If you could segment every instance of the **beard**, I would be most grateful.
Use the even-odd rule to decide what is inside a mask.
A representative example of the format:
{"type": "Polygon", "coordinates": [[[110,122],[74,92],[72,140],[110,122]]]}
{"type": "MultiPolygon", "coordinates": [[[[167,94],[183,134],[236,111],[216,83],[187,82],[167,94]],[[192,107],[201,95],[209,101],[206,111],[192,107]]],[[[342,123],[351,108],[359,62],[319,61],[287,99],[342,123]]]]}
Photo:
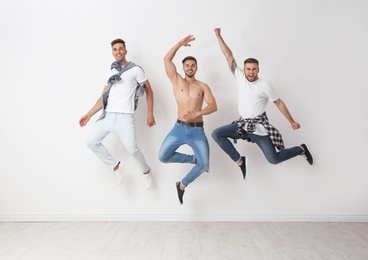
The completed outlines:
{"type": "Polygon", "coordinates": [[[253,82],[257,80],[258,80],[258,76],[255,76],[251,77],[247,76],[246,77],[249,82],[253,82]]]}
{"type": "Polygon", "coordinates": [[[189,73],[185,71],[185,75],[189,78],[194,78],[195,74],[195,72],[191,72],[191,74],[189,74],[189,73]]]}

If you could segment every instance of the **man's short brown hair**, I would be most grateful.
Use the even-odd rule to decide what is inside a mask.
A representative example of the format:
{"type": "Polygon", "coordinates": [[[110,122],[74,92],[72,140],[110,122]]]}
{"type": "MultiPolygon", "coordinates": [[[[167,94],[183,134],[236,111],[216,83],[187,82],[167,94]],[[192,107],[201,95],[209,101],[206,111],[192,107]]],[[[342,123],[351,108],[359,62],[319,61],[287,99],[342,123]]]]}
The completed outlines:
{"type": "Polygon", "coordinates": [[[247,63],[253,63],[257,64],[258,67],[259,65],[259,63],[257,59],[253,58],[249,58],[244,61],[244,65],[247,63]]]}
{"type": "Polygon", "coordinates": [[[125,47],[126,47],[125,42],[125,41],[119,38],[116,39],[111,42],[111,48],[114,44],[118,43],[122,43],[124,46],[125,47]]]}
{"type": "Polygon", "coordinates": [[[185,62],[185,61],[190,60],[196,61],[195,62],[197,65],[197,60],[192,56],[188,56],[186,57],[182,60],[182,64],[186,63],[185,62]]]}

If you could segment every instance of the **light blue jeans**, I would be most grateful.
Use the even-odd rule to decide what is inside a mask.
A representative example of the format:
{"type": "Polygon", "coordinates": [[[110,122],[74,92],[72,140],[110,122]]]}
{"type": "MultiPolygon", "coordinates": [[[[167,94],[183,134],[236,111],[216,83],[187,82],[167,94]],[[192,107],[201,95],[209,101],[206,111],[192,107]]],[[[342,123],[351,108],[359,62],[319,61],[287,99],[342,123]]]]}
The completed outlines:
{"type": "Polygon", "coordinates": [[[142,153],[138,147],[136,140],[135,125],[135,121],[134,114],[130,114],[107,112],[105,117],[102,119],[97,121],[93,127],[87,138],[87,145],[102,161],[106,166],[112,169],[117,165],[119,161],[115,160],[106,148],[101,142],[111,131],[117,134],[128,153],[132,155],[135,159],[138,166],[140,170],[144,173],[148,172],[150,168],[147,164],[145,159],[142,153]]]}
{"type": "Polygon", "coordinates": [[[181,184],[185,187],[187,186],[203,173],[209,169],[209,145],[203,127],[193,127],[182,125],[176,122],[173,128],[166,137],[163,142],[160,149],[158,156],[159,160],[164,163],[188,163],[195,164],[197,159],[197,163],[183,179],[182,178],[181,184]],[[191,147],[194,153],[194,155],[183,154],[176,151],[179,147],[186,144],[191,147]]]}
{"type": "Polygon", "coordinates": [[[303,150],[300,146],[296,146],[291,148],[287,148],[277,152],[269,136],[268,135],[264,136],[249,133],[243,130],[242,135],[238,136],[236,133],[237,123],[227,124],[216,129],[212,133],[212,137],[216,142],[230,157],[234,162],[238,162],[241,157],[229,138],[234,139],[248,139],[248,138],[254,142],[259,146],[269,163],[273,164],[277,164],[294,157],[302,154],[303,150]]]}

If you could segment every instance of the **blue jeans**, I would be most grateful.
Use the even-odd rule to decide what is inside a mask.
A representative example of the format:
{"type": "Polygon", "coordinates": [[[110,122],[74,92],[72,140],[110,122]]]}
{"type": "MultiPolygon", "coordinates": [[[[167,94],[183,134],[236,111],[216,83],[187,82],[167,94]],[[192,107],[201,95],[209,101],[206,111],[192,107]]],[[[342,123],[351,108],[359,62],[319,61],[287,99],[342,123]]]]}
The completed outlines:
{"type": "Polygon", "coordinates": [[[249,133],[243,130],[242,135],[238,136],[236,133],[237,123],[227,124],[216,129],[212,133],[212,137],[216,142],[230,157],[234,162],[238,162],[241,156],[237,151],[232,143],[228,138],[235,139],[249,139],[257,144],[260,148],[268,161],[272,164],[277,164],[294,157],[302,154],[303,150],[300,146],[296,146],[291,148],[287,148],[277,152],[269,136],[268,135],[264,136],[249,133]]]}
{"type": "Polygon", "coordinates": [[[102,119],[97,121],[93,127],[87,138],[87,146],[104,162],[106,166],[112,169],[119,163],[113,157],[101,142],[110,132],[115,132],[120,139],[128,153],[134,157],[139,168],[143,173],[147,172],[151,169],[147,164],[143,155],[137,145],[136,139],[135,126],[135,121],[134,114],[116,113],[111,112],[107,112],[105,117],[102,119]]]}
{"type": "Polygon", "coordinates": [[[158,156],[159,160],[164,163],[188,163],[195,164],[197,159],[197,163],[183,179],[182,178],[181,184],[185,187],[187,186],[203,173],[209,169],[209,146],[208,141],[205,135],[203,127],[193,127],[182,125],[178,123],[175,123],[174,127],[168,134],[164,140],[161,146],[158,156]],[[183,154],[176,151],[179,147],[186,144],[191,147],[194,153],[194,155],[183,154]]]}

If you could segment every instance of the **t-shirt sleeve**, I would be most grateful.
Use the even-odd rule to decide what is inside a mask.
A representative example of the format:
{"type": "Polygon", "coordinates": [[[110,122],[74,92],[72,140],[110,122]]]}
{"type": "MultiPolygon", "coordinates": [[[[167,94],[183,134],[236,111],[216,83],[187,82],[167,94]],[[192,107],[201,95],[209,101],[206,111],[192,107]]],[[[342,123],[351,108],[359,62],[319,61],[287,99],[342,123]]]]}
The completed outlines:
{"type": "Polygon", "coordinates": [[[235,84],[237,88],[242,85],[244,84],[245,75],[244,74],[243,70],[238,66],[237,66],[234,72],[234,79],[236,84],[235,84]]]}
{"type": "Polygon", "coordinates": [[[136,69],[137,67],[136,72],[136,79],[138,83],[142,83],[147,80],[147,78],[145,74],[145,73],[141,67],[137,66],[136,69]]]}
{"type": "Polygon", "coordinates": [[[273,86],[271,85],[273,84],[267,83],[268,86],[267,87],[268,90],[267,93],[269,97],[269,99],[272,103],[273,102],[279,98],[277,93],[273,86]]]}
{"type": "Polygon", "coordinates": [[[237,66],[234,72],[234,76],[236,81],[240,78],[238,77],[242,77],[244,73],[243,73],[242,69],[238,66],[237,66]]]}

